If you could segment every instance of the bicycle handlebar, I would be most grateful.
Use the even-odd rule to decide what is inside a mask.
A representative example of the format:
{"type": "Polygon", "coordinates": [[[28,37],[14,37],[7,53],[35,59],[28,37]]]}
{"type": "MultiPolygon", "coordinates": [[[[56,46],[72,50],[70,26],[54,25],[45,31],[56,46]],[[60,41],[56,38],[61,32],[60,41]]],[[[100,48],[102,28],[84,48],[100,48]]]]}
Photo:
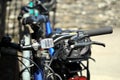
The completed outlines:
{"type": "MultiPolygon", "coordinates": [[[[85,30],[87,31],[81,30],[63,30],[59,29],[59,33],[69,33],[78,32],[82,32],[80,31],[85,32],[83,33],[89,36],[95,36],[100,35],[109,34],[113,32],[113,28],[111,27],[104,27],[100,28],[91,30],[85,30]]],[[[55,32],[56,32],[56,31],[55,30],[55,32]]]]}
{"type": "Polygon", "coordinates": [[[39,43],[36,42],[31,45],[21,46],[21,45],[17,43],[11,42],[11,38],[8,36],[4,36],[1,41],[0,44],[0,48],[3,47],[10,47],[15,49],[19,51],[28,50],[33,50],[34,49],[35,50],[41,47],[39,43]]]}
{"type": "MultiPolygon", "coordinates": [[[[19,50],[29,50],[37,48],[35,47],[40,48],[40,44],[39,43],[36,45],[21,46],[18,44],[12,43],[8,40],[10,40],[9,36],[7,40],[6,38],[8,37],[5,37],[0,44],[0,47],[3,46],[11,47],[19,50]]],[[[102,28],[93,30],[83,31],[86,33],[85,36],[87,34],[89,36],[94,36],[106,34],[112,33],[112,27],[104,27],[106,28],[102,28]]],[[[91,41],[89,42],[74,44],[73,43],[71,47],[73,48],[78,47],[85,46],[89,45],[94,44],[105,46],[103,43],[95,42],[91,41]]],[[[66,39],[70,39],[72,36],[76,36],[77,37],[76,35],[62,35],[60,36],[55,39],[54,40],[54,44],[62,40],[66,39]]]]}
{"type": "Polygon", "coordinates": [[[104,27],[102,28],[90,30],[85,31],[84,33],[88,35],[89,36],[95,36],[100,35],[109,34],[113,32],[113,28],[111,27],[104,27]]]}
{"type": "Polygon", "coordinates": [[[35,46],[32,45],[34,44],[30,45],[20,46],[20,45],[16,43],[12,43],[12,42],[8,44],[3,43],[5,44],[1,43],[0,42],[0,47],[10,47],[15,49],[21,52],[21,51],[30,50],[36,50],[40,48],[41,48],[40,44],[35,46]]]}
{"type": "MultiPolygon", "coordinates": [[[[78,32],[82,31],[85,37],[87,36],[91,37],[92,36],[96,36],[105,34],[109,34],[113,32],[113,31],[112,27],[106,27],[102,28],[90,30],[84,31],[85,30],[75,31],[71,31],[67,30],[68,33],[71,32],[69,33],[74,32],[78,32]]],[[[61,35],[59,38],[55,39],[54,43],[55,41],[55,43],[63,39],[68,39],[73,36],[78,37],[77,35],[61,35]]],[[[62,32],[62,31],[61,30],[61,32],[62,32]]],[[[65,32],[65,31],[64,30],[64,32],[65,32]]]]}

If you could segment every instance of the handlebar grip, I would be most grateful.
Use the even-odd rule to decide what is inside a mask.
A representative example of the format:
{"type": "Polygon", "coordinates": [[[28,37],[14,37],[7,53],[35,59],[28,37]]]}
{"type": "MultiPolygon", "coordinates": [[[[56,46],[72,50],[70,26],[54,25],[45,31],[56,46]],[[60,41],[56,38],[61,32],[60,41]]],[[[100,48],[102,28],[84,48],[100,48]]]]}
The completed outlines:
{"type": "Polygon", "coordinates": [[[100,35],[109,34],[113,32],[113,28],[111,27],[104,27],[102,28],[90,30],[85,31],[85,35],[86,34],[89,36],[95,36],[100,35]]]}

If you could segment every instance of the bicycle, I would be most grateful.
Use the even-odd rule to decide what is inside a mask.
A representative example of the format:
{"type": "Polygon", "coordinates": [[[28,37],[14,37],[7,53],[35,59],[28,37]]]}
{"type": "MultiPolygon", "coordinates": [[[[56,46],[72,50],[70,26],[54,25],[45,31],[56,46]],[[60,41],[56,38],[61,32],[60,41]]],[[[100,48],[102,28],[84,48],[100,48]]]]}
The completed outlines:
{"type": "MultiPolygon", "coordinates": [[[[10,54],[10,55],[18,57],[21,57],[31,61],[34,64],[34,69],[35,73],[34,76],[34,80],[90,80],[89,63],[89,59],[93,59],[90,57],[91,53],[91,49],[90,45],[94,44],[96,45],[100,45],[105,47],[105,44],[98,42],[90,40],[90,37],[95,36],[106,34],[108,34],[112,33],[112,29],[111,27],[108,27],[99,29],[85,31],[81,30],[75,31],[70,30],[64,31],[59,34],[54,34],[52,35],[54,46],[55,52],[53,57],[52,55],[51,59],[46,57],[48,56],[44,55],[40,57],[42,59],[38,59],[37,56],[32,56],[35,57],[31,60],[31,59],[16,55],[12,54],[10,54]],[[86,76],[85,77],[82,73],[82,71],[87,70],[86,76]],[[86,66],[81,62],[83,61],[87,61],[87,66],[86,66]],[[75,32],[75,34],[70,34],[71,32],[75,32]],[[77,50],[78,52],[74,53],[76,52],[73,50],[77,50]],[[79,66],[75,64],[80,64],[79,66]],[[71,68],[74,66],[75,66],[75,68],[71,68]],[[79,76],[78,73],[78,72],[80,72],[79,76]],[[64,32],[66,33],[63,33],[64,32]]],[[[36,51],[36,49],[38,50],[42,48],[42,47],[40,46],[45,45],[38,42],[37,41],[37,46],[36,43],[31,44],[33,45],[22,46],[18,44],[12,43],[8,40],[10,39],[2,39],[2,42],[0,44],[1,47],[11,47],[20,51],[27,50],[31,50],[36,51]]],[[[28,67],[25,68],[29,71],[28,67]]],[[[48,49],[48,47],[45,48],[48,49]]],[[[53,46],[49,46],[52,47],[53,47],[53,46]]]]}
{"type": "MultiPolygon", "coordinates": [[[[23,33],[24,34],[20,35],[20,44],[23,45],[30,45],[31,43],[31,39],[33,39],[37,41],[39,41],[40,38],[44,38],[48,36],[52,31],[51,23],[50,22],[48,18],[49,17],[49,13],[48,11],[44,5],[38,0],[34,0],[32,1],[27,5],[29,6],[24,6],[21,11],[21,13],[20,13],[18,18],[19,22],[20,22],[23,17],[24,19],[22,23],[25,25],[24,27],[24,31],[22,33],[22,28],[20,26],[20,34],[23,33]],[[31,30],[29,30],[31,27],[34,32],[33,31],[32,36],[31,38],[31,33],[29,31],[31,30]],[[26,24],[30,24],[29,28],[28,26],[26,27],[26,24]],[[45,28],[43,24],[43,23],[45,23],[45,28]],[[33,21],[30,20],[34,19],[33,20],[33,21]],[[26,15],[27,12],[27,17],[26,15]],[[36,22],[37,24],[34,23],[36,22]],[[29,16],[31,17],[28,17],[29,16]],[[21,37],[22,36],[24,37],[21,37]]],[[[23,74],[23,80],[30,80],[30,75],[28,71],[24,71],[24,73],[22,70],[23,74]]],[[[31,51],[23,51],[23,56],[26,57],[30,58],[31,51]]],[[[22,62],[27,66],[30,66],[30,61],[26,61],[24,58],[22,62]]],[[[51,0],[50,4],[47,5],[46,3],[45,6],[50,6],[52,6],[55,2],[57,0],[51,0]]],[[[52,55],[54,51],[51,47],[49,50],[51,54],[52,55]]],[[[25,67],[24,66],[23,64],[23,71],[25,67]]],[[[36,52],[31,52],[34,53],[36,52]]]]}

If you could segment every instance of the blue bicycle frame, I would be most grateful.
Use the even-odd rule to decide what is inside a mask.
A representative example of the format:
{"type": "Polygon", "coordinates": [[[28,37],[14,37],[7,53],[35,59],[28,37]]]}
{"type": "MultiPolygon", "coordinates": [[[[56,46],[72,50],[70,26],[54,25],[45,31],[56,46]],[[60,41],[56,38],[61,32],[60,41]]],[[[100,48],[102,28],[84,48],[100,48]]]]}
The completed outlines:
{"type": "MultiPolygon", "coordinates": [[[[44,74],[41,70],[37,70],[34,74],[34,80],[44,80],[44,79],[43,75],[44,77],[43,73],[44,74]]],[[[50,21],[48,20],[49,21],[45,22],[46,33],[46,37],[47,36],[52,33],[52,29],[50,21]]],[[[38,12],[33,10],[32,8],[29,12],[29,13],[33,15],[38,16],[40,14],[38,12]]],[[[51,56],[55,55],[54,54],[54,49],[53,48],[49,48],[50,57],[51,56]]],[[[35,4],[31,1],[29,4],[30,7],[33,7],[34,5],[35,4]]]]}
{"type": "MultiPolygon", "coordinates": [[[[34,74],[34,79],[37,80],[44,80],[44,76],[43,78],[44,74],[43,76],[44,73],[40,70],[37,70],[34,74]]],[[[52,33],[52,29],[51,26],[50,21],[49,21],[45,23],[46,31],[46,36],[52,33]]],[[[54,54],[54,48],[50,48],[49,51],[50,55],[53,56],[54,54]]]]}

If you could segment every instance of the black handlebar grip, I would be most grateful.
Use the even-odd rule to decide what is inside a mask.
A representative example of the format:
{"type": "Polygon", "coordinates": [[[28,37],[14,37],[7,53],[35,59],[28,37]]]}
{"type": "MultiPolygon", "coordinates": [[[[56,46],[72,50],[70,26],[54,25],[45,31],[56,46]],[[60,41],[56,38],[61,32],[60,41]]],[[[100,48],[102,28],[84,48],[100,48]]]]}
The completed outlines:
{"type": "Polygon", "coordinates": [[[113,28],[111,27],[104,27],[102,28],[90,30],[85,31],[85,35],[86,34],[89,36],[95,36],[100,35],[109,34],[113,32],[113,28]]]}

